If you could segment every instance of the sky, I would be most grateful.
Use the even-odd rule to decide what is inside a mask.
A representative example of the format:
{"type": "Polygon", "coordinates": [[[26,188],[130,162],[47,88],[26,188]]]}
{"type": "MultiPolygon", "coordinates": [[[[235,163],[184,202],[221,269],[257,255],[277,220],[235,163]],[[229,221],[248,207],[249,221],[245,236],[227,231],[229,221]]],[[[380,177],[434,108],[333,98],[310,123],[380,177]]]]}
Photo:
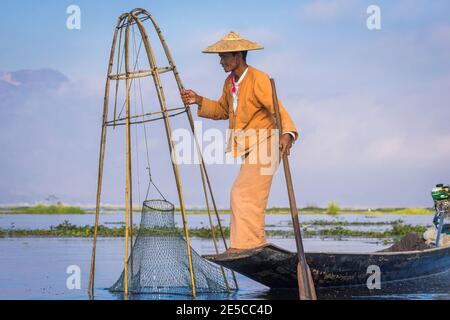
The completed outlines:
{"type": "MultiPolygon", "coordinates": [[[[215,100],[220,96],[225,76],[216,55],[205,55],[200,52],[232,30],[263,45],[266,49],[249,53],[247,63],[267,73],[276,80],[279,96],[300,132],[300,138],[294,145],[290,159],[296,197],[299,206],[325,206],[332,200],[344,207],[428,207],[432,205],[430,190],[436,183],[450,183],[450,127],[448,123],[450,116],[450,3],[446,1],[405,0],[393,1],[334,0],[298,1],[105,1],[2,1],[0,13],[0,111],[3,115],[0,130],[0,204],[33,203],[44,200],[52,194],[65,203],[90,205],[95,203],[101,121],[107,67],[115,25],[120,14],[136,7],[146,8],[157,21],[165,37],[185,86],[215,100]],[[366,22],[369,16],[366,10],[371,5],[378,5],[381,15],[381,30],[368,30],[366,22]],[[69,15],[66,11],[70,5],[78,5],[81,11],[81,29],[69,30],[66,25],[69,15]]],[[[108,132],[102,203],[123,205],[125,178],[124,131],[119,128],[108,132]]],[[[150,159],[153,179],[166,198],[179,205],[164,133],[156,127],[149,129],[150,159]]],[[[230,187],[239,171],[239,165],[213,165],[207,166],[219,207],[228,208],[230,187]]],[[[203,206],[203,193],[197,165],[182,165],[181,169],[185,201],[188,206],[203,206]]],[[[137,133],[133,142],[139,152],[134,160],[134,200],[138,202],[144,200],[148,181],[146,170],[144,143],[137,133]]],[[[280,170],[274,179],[268,206],[289,206],[283,175],[280,170]]],[[[228,123],[197,118],[193,106],[194,116],[204,127],[225,130],[228,123]]],[[[181,102],[172,82],[166,85],[168,101],[179,106],[181,102]]],[[[152,45],[158,50],[159,46],[153,29],[147,25],[152,45]]],[[[186,119],[176,119],[173,124],[179,128],[189,128],[186,119]]],[[[149,95],[145,106],[151,110],[159,106],[149,95]]],[[[150,196],[158,196],[151,189],[150,196]]]]}

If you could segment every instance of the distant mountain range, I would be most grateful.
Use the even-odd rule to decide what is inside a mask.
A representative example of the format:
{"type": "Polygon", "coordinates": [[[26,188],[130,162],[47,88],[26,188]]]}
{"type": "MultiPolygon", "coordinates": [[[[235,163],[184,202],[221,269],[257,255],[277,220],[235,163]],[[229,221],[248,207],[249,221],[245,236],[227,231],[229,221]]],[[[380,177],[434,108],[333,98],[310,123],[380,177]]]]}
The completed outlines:
{"type": "Polygon", "coordinates": [[[21,70],[10,72],[0,71],[0,93],[5,93],[1,88],[6,88],[8,89],[21,87],[25,86],[29,88],[32,87],[37,88],[41,88],[43,87],[52,89],[58,87],[62,83],[68,81],[68,78],[60,72],[56,70],[50,69],[39,69],[35,70],[21,70]]]}

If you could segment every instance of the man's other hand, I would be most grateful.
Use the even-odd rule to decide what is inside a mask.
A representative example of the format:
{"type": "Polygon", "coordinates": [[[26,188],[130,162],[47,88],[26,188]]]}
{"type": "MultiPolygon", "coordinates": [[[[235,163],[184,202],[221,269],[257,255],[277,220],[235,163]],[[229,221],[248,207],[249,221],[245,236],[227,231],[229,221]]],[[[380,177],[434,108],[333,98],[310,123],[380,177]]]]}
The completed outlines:
{"type": "Polygon", "coordinates": [[[283,158],[285,154],[288,156],[290,155],[290,150],[292,146],[292,142],[293,138],[292,137],[289,133],[284,133],[280,139],[280,147],[279,145],[280,151],[280,157],[283,158]]]}
{"type": "Polygon", "coordinates": [[[181,96],[183,103],[187,105],[196,104],[200,105],[201,103],[202,98],[196,94],[197,93],[190,89],[183,89],[181,93],[181,96]]]}

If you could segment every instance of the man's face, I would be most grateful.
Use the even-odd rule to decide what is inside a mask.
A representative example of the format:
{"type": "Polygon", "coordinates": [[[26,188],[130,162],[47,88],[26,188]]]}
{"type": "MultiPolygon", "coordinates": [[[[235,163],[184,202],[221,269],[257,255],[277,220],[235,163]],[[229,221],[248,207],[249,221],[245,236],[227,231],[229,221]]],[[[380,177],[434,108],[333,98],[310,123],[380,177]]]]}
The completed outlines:
{"type": "Polygon", "coordinates": [[[220,53],[219,55],[220,59],[220,63],[224,69],[225,72],[230,72],[236,69],[239,65],[238,62],[239,56],[240,55],[227,52],[228,53],[220,53]]]}

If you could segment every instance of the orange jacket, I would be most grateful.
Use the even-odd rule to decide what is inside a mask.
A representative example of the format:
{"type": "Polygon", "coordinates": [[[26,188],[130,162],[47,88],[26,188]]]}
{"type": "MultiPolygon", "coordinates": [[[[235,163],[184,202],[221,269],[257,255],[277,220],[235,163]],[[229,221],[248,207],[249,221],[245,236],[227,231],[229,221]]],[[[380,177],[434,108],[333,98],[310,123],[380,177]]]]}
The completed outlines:
{"type": "MultiPolygon", "coordinates": [[[[245,154],[254,146],[265,140],[259,129],[266,129],[268,130],[276,128],[275,111],[273,104],[272,89],[269,76],[265,73],[249,66],[246,76],[239,85],[238,96],[238,105],[235,113],[233,109],[231,85],[231,76],[226,78],[222,94],[218,102],[204,97],[201,105],[197,111],[197,116],[217,120],[224,120],[229,119],[229,126],[230,132],[244,132],[244,138],[236,134],[232,137],[229,136],[227,142],[228,150],[232,149],[234,157],[245,154]],[[245,132],[255,132],[253,139],[251,134],[245,132]],[[230,145],[231,138],[234,145],[230,145]]],[[[279,103],[281,121],[283,129],[283,133],[294,132],[296,141],[298,138],[298,132],[291,118],[280,102],[279,103]]]]}

